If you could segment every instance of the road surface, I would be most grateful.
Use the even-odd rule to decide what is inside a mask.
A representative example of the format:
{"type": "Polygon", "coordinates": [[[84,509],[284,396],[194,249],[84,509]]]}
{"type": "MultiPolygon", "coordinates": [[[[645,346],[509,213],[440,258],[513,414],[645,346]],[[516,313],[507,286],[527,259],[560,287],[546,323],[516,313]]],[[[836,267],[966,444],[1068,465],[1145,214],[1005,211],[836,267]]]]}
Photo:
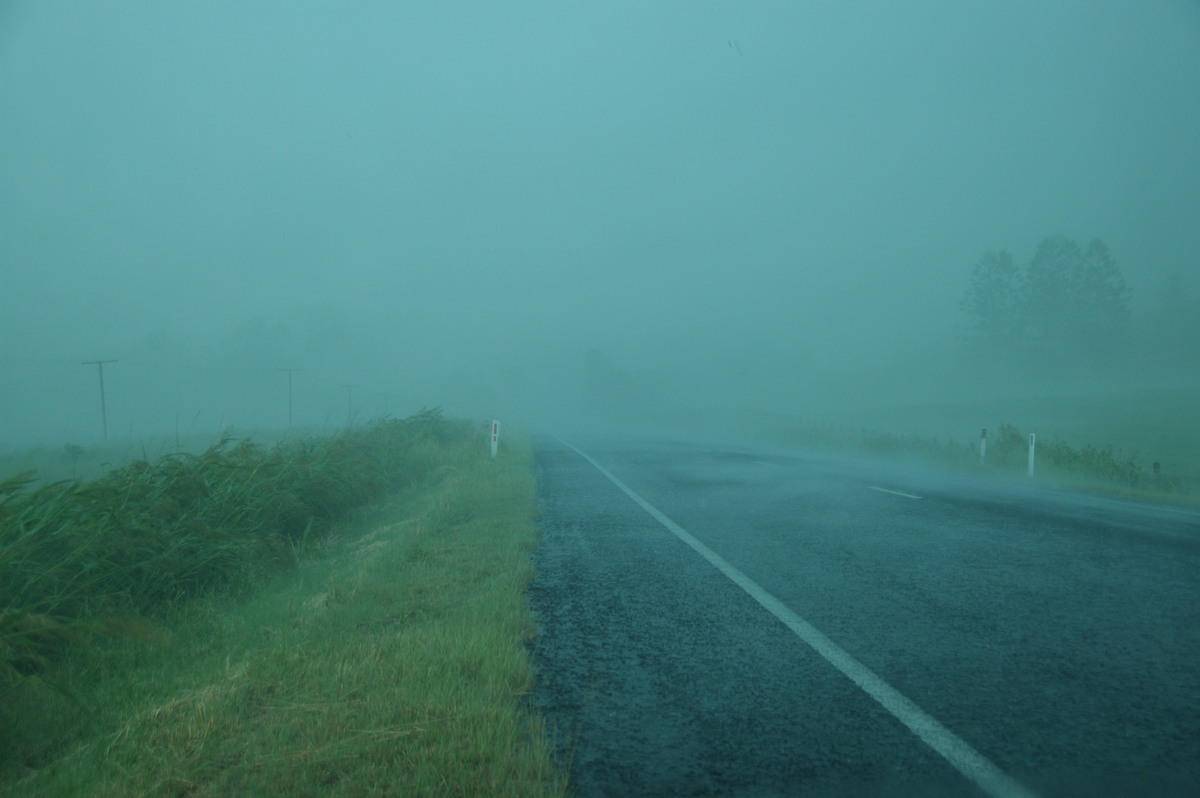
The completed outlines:
{"type": "Polygon", "coordinates": [[[577,796],[1065,796],[1200,795],[1200,515],[1188,511],[1071,495],[1024,486],[764,450],[618,437],[541,438],[535,445],[542,534],[529,596],[539,624],[533,647],[539,680],[534,696],[577,796]]]}

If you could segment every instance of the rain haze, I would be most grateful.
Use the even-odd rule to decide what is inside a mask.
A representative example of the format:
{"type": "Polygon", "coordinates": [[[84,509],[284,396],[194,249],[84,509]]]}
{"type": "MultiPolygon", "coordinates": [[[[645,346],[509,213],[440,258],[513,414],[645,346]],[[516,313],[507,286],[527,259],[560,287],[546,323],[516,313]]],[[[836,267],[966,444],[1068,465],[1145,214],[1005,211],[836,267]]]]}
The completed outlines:
{"type": "MultiPolygon", "coordinates": [[[[97,442],[101,434],[96,365],[104,359],[110,436],[287,426],[289,378],[296,424],[326,426],[429,407],[542,424],[588,416],[618,393],[664,417],[692,407],[823,413],[867,392],[929,398],[965,392],[999,368],[964,349],[962,300],[974,266],[985,253],[1007,251],[1022,268],[1047,236],[1107,244],[1129,290],[1129,354],[1094,369],[1109,388],[1196,382],[1196,339],[1159,322],[1171,313],[1190,319],[1200,288],[1200,7],[1190,2],[847,3],[843,2],[465,3],[0,2],[0,448],[97,442]],[[1170,358],[1140,358],[1148,346],[1170,358]]],[[[1003,385],[1019,393],[1025,371],[1007,358],[1003,385]]]]}

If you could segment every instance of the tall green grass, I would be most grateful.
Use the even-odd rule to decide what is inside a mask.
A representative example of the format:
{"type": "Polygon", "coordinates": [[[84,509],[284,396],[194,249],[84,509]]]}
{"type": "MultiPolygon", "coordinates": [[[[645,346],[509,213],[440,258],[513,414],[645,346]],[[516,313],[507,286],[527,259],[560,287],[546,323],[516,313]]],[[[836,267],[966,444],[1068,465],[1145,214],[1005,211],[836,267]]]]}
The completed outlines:
{"type": "Polygon", "coordinates": [[[297,547],[329,533],[337,521],[366,502],[426,477],[433,465],[433,445],[439,441],[471,434],[462,422],[451,422],[434,411],[349,431],[330,438],[292,441],[266,449],[252,442],[223,438],[201,454],[173,454],[154,462],[136,461],[91,482],[66,481],[34,487],[35,473],[24,473],[0,482],[0,687],[43,671],[48,658],[79,636],[112,629],[116,619],[148,615],[185,599],[216,590],[235,590],[253,584],[262,574],[293,562],[297,547]]]}
{"type": "MultiPolygon", "coordinates": [[[[114,476],[129,519],[162,501],[181,518],[199,503],[226,529],[245,522],[266,524],[244,562],[228,571],[213,563],[212,577],[184,596],[147,586],[140,591],[154,637],[94,636],[42,655],[60,690],[40,678],[10,679],[0,711],[0,792],[34,796],[559,795],[564,785],[551,766],[541,725],[523,706],[534,677],[522,641],[534,631],[522,593],[533,571],[529,555],[536,542],[534,477],[528,441],[510,440],[491,461],[481,428],[426,415],[271,452],[230,441],[201,456],[173,458],[114,476]],[[289,567],[280,569],[276,547],[286,552],[289,567]]],[[[61,624],[138,605],[118,588],[90,607],[58,602],[56,611],[35,614],[61,624]]],[[[64,485],[45,495],[79,495],[85,486],[64,485]]],[[[33,502],[35,492],[14,494],[16,503],[33,502]]],[[[71,514],[61,511],[45,527],[53,528],[71,514]]]]}
{"type": "Polygon", "coordinates": [[[36,473],[36,485],[62,481],[91,481],[136,461],[155,462],[165,456],[184,453],[201,454],[223,438],[250,440],[268,448],[283,443],[326,437],[328,433],[318,428],[293,428],[284,430],[228,430],[220,434],[191,431],[186,434],[147,436],[84,446],[69,442],[57,447],[44,445],[0,453],[0,479],[31,471],[36,473]]]}

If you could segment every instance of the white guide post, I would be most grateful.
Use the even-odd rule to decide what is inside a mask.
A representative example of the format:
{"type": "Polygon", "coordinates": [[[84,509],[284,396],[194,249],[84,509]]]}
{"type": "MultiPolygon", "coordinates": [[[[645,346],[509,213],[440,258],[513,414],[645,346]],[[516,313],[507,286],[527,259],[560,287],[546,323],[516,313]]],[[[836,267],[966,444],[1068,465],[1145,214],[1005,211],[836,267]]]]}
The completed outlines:
{"type": "Polygon", "coordinates": [[[499,420],[493,420],[491,430],[491,457],[493,458],[497,457],[499,428],[500,424],[499,420]]]}
{"type": "Polygon", "coordinates": [[[1035,433],[1030,433],[1029,436],[1028,463],[1028,477],[1032,478],[1034,476],[1035,462],[1036,437],[1035,433]]]}
{"type": "Polygon", "coordinates": [[[980,443],[980,449],[979,462],[981,466],[985,464],[987,437],[987,429],[983,428],[981,432],[980,443]]]}

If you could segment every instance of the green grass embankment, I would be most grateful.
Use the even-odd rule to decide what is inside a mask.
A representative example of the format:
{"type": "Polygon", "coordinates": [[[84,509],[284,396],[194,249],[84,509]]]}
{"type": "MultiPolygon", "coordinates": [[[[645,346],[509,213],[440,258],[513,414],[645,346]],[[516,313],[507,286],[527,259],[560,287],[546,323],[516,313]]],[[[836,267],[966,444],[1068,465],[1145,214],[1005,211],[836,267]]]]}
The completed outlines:
{"type": "Polygon", "coordinates": [[[523,641],[533,630],[523,599],[535,538],[535,491],[528,444],[511,438],[496,461],[488,459],[482,435],[471,426],[427,414],[280,451],[228,444],[199,457],[136,465],[97,484],[53,486],[45,496],[10,490],[1,511],[0,572],[7,626],[0,630],[5,671],[0,678],[0,793],[49,796],[388,795],[544,795],[564,792],[550,764],[541,728],[522,703],[533,679],[523,641]],[[306,487],[293,490],[282,474],[293,471],[306,487]],[[41,523],[30,536],[33,512],[40,504],[41,523]],[[39,535],[55,544],[31,547],[39,535]],[[98,528],[75,522],[99,518],[98,528]]]}

